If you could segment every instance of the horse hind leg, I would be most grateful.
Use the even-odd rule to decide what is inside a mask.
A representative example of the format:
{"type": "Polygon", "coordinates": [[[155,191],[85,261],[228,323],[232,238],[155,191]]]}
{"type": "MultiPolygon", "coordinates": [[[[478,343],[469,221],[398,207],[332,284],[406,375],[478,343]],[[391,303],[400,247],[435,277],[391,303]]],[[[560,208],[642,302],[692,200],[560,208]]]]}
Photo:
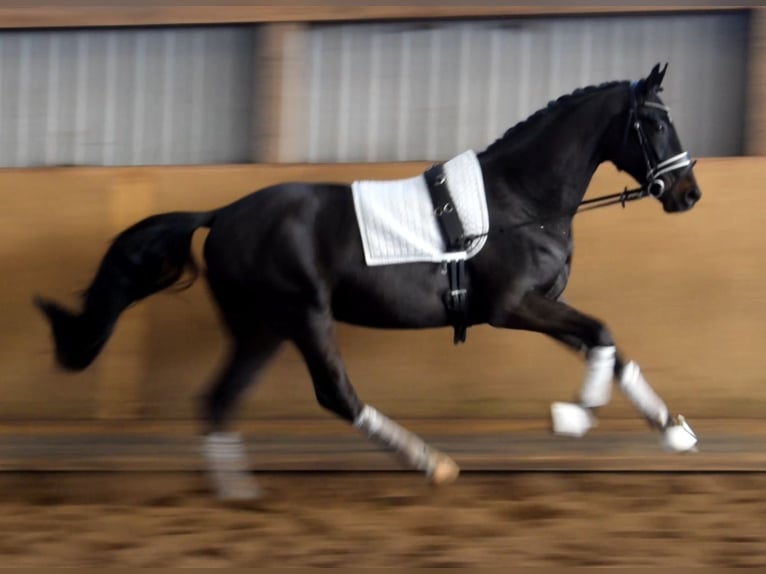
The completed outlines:
{"type": "Polygon", "coordinates": [[[240,434],[227,430],[227,423],[236,402],[257,377],[258,372],[268,363],[280,345],[281,340],[271,334],[259,333],[244,339],[236,340],[226,364],[216,377],[208,393],[204,396],[203,407],[203,417],[205,428],[203,451],[209,478],[218,497],[223,500],[248,500],[258,498],[260,491],[251,472],[245,447],[240,434]]]}
{"type": "Polygon", "coordinates": [[[334,330],[334,323],[328,310],[309,312],[305,322],[297,331],[293,338],[305,360],[311,376],[317,399],[320,405],[345,420],[364,433],[372,442],[391,452],[407,466],[425,473],[433,484],[444,484],[454,481],[459,473],[459,468],[448,456],[431,447],[424,440],[387,417],[371,406],[362,403],[358,398],[349,380],[338,350],[334,330]]]}

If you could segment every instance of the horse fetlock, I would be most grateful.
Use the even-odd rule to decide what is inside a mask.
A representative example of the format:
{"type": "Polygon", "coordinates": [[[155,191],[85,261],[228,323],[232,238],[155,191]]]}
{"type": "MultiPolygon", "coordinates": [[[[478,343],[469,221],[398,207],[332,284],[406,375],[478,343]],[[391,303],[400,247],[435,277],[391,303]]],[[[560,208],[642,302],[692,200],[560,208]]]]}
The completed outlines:
{"type": "Polygon", "coordinates": [[[691,452],[697,452],[697,446],[698,440],[697,436],[681,414],[670,423],[663,429],[660,442],[663,449],[670,452],[682,453],[691,452]]]}
{"type": "Polygon", "coordinates": [[[205,436],[203,450],[207,465],[208,476],[219,499],[229,501],[253,500],[259,497],[260,490],[248,467],[247,456],[239,434],[237,433],[213,432],[205,436]]]}

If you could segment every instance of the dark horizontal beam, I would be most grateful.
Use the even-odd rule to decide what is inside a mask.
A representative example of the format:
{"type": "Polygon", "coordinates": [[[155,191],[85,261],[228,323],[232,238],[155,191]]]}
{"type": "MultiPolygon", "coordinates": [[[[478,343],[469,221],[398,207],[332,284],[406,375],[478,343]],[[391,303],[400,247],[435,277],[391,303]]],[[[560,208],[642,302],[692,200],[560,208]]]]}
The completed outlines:
{"type": "Polygon", "coordinates": [[[247,2],[214,5],[197,2],[182,3],[165,0],[135,0],[131,2],[98,2],[91,0],[64,0],[52,1],[30,0],[26,2],[0,2],[0,28],[53,28],[178,25],[268,23],[273,22],[322,22],[333,21],[529,16],[588,14],[660,13],[686,11],[713,11],[743,9],[746,5],[730,6],[697,4],[686,6],[544,6],[476,5],[466,1],[439,5],[365,6],[358,3],[326,3],[320,6],[295,4],[288,2],[272,5],[264,5],[247,2]]]}

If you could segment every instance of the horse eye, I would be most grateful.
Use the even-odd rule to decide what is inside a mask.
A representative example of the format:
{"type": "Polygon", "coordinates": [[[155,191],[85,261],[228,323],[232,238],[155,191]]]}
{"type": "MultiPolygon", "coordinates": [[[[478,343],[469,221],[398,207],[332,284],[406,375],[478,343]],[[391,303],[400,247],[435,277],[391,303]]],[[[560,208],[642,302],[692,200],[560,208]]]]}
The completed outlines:
{"type": "Polygon", "coordinates": [[[664,122],[660,121],[659,120],[656,124],[657,131],[661,133],[664,133],[666,129],[666,126],[664,122]]]}

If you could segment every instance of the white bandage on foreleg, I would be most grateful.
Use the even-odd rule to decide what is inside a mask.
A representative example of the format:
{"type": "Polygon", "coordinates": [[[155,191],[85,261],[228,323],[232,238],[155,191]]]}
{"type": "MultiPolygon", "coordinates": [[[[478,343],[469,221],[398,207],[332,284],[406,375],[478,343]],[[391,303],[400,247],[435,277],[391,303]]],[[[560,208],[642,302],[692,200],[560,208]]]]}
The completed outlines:
{"type": "Polygon", "coordinates": [[[622,371],[620,379],[620,388],[625,395],[644,417],[662,429],[667,425],[669,417],[668,409],[664,402],[644,379],[637,364],[632,361],[625,365],[622,371]]]}
{"type": "Polygon", "coordinates": [[[393,451],[408,465],[418,470],[423,471],[429,476],[433,473],[437,460],[438,453],[430,447],[419,437],[401,426],[367,404],[354,421],[353,426],[365,432],[369,438],[384,447],[393,451]]]}
{"type": "Polygon", "coordinates": [[[606,405],[611,397],[612,382],[614,375],[615,355],[616,351],[614,346],[600,346],[590,349],[587,355],[587,364],[586,371],[580,391],[580,403],[583,407],[590,408],[600,407],[606,405]]]}

